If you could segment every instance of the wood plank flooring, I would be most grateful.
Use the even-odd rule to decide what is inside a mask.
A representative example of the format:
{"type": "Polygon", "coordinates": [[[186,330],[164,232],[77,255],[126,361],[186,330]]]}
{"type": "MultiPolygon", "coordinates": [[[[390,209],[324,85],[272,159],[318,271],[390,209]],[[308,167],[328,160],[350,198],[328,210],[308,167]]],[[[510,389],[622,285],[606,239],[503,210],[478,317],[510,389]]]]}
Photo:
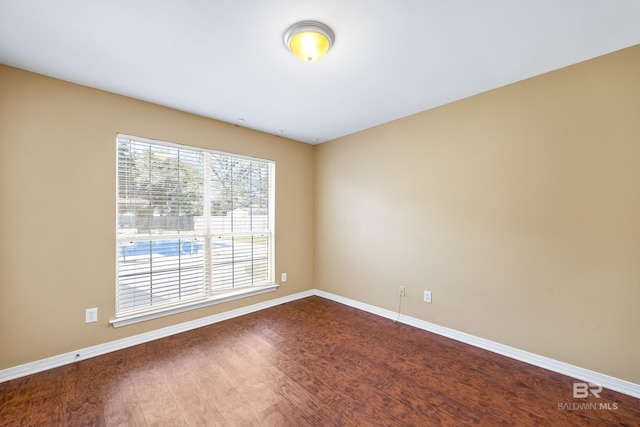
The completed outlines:
{"type": "Polygon", "coordinates": [[[0,384],[0,426],[431,426],[640,426],[640,400],[605,389],[598,398],[574,399],[572,385],[576,380],[317,297],[311,297],[131,348],[0,384]]]}

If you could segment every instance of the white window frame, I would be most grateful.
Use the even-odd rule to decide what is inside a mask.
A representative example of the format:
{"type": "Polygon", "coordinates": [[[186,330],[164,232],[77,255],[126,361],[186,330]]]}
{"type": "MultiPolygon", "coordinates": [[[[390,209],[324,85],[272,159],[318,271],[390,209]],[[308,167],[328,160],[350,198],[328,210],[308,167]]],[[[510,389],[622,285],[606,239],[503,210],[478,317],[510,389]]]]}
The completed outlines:
{"type": "MultiPolygon", "coordinates": [[[[116,162],[118,158],[118,149],[121,138],[155,146],[171,147],[202,153],[205,157],[203,183],[203,220],[207,228],[204,232],[189,234],[188,237],[196,237],[203,240],[204,260],[204,289],[202,293],[187,300],[119,312],[119,273],[121,252],[120,245],[124,242],[176,239],[185,239],[185,234],[165,234],[155,235],[149,234],[119,235],[116,222],[116,309],[116,319],[110,321],[114,328],[229,301],[273,291],[279,288],[275,281],[275,165],[274,161],[157,140],[118,133],[116,139],[116,162]],[[268,223],[267,230],[253,232],[241,231],[222,232],[211,229],[211,192],[209,186],[211,182],[211,157],[220,155],[228,158],[261,162],[269,165],[268,223]],[[259,234],[268,239],[267,279],[261,283],[218,290],[212,288],[212,239],[217,238],[225,239],[236,237],[254,236],[259,234]]],[[[118,211],[118,173],[116,173],[116,216],[118,211]]]]}

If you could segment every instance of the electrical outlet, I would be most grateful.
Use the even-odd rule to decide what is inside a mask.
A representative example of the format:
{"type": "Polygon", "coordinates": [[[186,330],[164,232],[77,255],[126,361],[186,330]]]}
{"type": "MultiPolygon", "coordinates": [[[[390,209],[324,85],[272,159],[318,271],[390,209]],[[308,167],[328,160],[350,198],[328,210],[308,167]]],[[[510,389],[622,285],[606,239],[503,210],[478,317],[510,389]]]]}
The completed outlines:
{"type": "Polygon", "coordinates": [[[281,281],[282,283],[287,282],[287,273],[282,273],[281,276],[281,281]]]}
{"type": "Polygon", "coordinates": [[[98,309],[96,308],[88,308],[90,309],[86,309],[85,316],[85,323],[88,323],[97,322],[98,318],[98,309]]]}
{"type": "Polygon", "coordinates": [[[425,290],[424,291],[424,302],[428,303],[432,303],[432,298],[431,291],[425,290]]]}
{"type": "Polygon", "coordinates": [[[399,296],[404,297],[405,297],[405,286],[399,286],[399,296]]]}

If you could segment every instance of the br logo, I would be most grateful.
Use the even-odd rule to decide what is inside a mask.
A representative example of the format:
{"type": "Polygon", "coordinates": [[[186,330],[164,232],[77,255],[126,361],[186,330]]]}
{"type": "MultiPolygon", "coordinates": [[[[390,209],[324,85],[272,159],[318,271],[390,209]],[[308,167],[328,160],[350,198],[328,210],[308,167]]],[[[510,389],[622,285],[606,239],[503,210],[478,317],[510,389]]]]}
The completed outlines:
{"type": "Polygon", "coordinates": [[[586,383],[578,382],[573,384],[573,398],[587,398],[590,394],[597,398],[600,398],[599,394],[601,393],[603,387],[600,385],[592,383],[586,383]]]}

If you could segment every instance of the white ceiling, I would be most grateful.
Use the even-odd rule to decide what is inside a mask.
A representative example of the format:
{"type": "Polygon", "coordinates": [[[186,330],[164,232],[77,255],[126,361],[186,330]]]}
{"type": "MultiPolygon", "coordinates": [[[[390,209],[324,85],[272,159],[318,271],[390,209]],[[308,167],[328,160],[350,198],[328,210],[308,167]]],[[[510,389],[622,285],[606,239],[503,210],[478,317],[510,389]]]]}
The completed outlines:
{"type": "Polygon", "coordinates": [[[271,133],[313,144],[323,142],[504,85],[640,43],[640,0],[230,0],[0,0],[0,63],[271,133]],[[283,32],[293,23],[305,19],[319,20],[332,27],[337,37],[333,48],[319,63],[304,63],[293,56],[282,43],[283,32]]]}

